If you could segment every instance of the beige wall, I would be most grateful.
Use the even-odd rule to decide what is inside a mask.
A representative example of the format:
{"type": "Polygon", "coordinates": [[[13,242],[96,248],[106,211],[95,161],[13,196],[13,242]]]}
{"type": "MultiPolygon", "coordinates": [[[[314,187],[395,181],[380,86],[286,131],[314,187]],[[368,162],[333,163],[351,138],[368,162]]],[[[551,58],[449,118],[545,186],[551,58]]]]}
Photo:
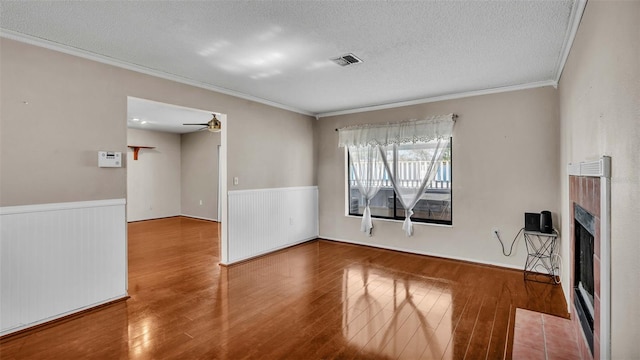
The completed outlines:
{"type": "Polygon", "coordinates": [[[97,150],[127,151],[126,137],[127,96],[131,96],[227,114],[228,164],[228,177],[239,176],[240,185],[229,189],[241,189],[315,185],[313,150],[313,118],[215,92],[150,76],[6,39],[0,38],[0,206],[122,198],[126,198],[126,168],[114,169],[101,169],[97,167],[97,150]]]}
{"type": "Polygon", "coordinates": [[[181,135],[181,204],[182,214],[212,220],[218,220],[218,147],[221,142],[220,133],[212,133],[205,130],[181,135]]]}
{"type": "Polygon", "coordinates": [[[156,147],[152,149],[141,149],[139,155],[139,160],[133,161],[133,150],[127,152],[127,221],[135,221],[181,215],[185,215],[214,220],[218,220],[218,145],[220,145],[220,133],[200,132],[181,134],[133,129],[127,129],[128,144],[156,147]]]}
{"type": "Polygon", "coordinates": [[[127,153],[127,221],[135,221],[181,215],[181,176],[180,172],[181,164],[181,140],[179,134],[133,129],[127,129],[127,141],[129,145],[151,146],[155,149],[140,149],[138,160],[133,160],[133,150],[129,149],[127,153]]]}
{"type": "Polygon", "coordinates": [[[127,92],[115,90],[119,87],[118,81],[126,72],[112,67],[0,38],[0,205],[4,206],[118,198],[125,198],[125,168],[97,168],[97,150],[106,150],[126,152],[126,124],[127,92]]]}
{"type": "Polygon", "coordinates": [[[230,112],[228,143],[228,187],[229,191],[236,190],[285,187],[316,185],[316,168],[314,160],[314,137],[313,118],[245,101],[243,105],[235,109],[232,115],[230,112]],[[238,177],[238,185],[233,185],[233,177],[238,177]]]}
{"type": "MultiPolygon", "coordinates": [[[[612,156],[611,205],[611,302],[612,359],[634,359],[640,357],[640,308],[637,303],[640,296],[640,242],[638,227],[640,214],[640,1],[590,1],[587,5],[567,63],[564,69],[559,86],[561,127],[562,132],[561,145],[560,178],[562,206],[562,231],[568,233],[570,213],[566,165],[570,163],[596,159],[604,155],[612,156]]],[[[562,253],[565,263],[569,262],[569,242],[562,242],[562,253]]],[[[570,285],[566,275],[563,284],[566,292],[570,285]]]]}
{"type": "Polygon", "coordinates": [[[523,224],[524,212],[537,212],[548,209],[556,215],[559,209],[557,182],[559,175],[558,155],[559,149],[559,131],[557,91],[550,87],[438,102],[320,119],[316,124],[319,145],[318,156],[318,182],[320,197],[320,236],[324,237],[416,252],[522,268],[526,257],[523,239],[519,240],[511,257],[504,257],[496,239],[491,236],[491,228],[498,227],[507,246],[523,224]],[[338,148],[336,128],[357,124],[393,122],[455,112],[459,117],[454,128],[453,145],[453,226],[414,225],[414,237],[406,237],[401,228],[401,222],[374,220],[374,236],[368,237],[359,230],[360,218],[345,217],[345,176],[344,149],[338,148]]]}

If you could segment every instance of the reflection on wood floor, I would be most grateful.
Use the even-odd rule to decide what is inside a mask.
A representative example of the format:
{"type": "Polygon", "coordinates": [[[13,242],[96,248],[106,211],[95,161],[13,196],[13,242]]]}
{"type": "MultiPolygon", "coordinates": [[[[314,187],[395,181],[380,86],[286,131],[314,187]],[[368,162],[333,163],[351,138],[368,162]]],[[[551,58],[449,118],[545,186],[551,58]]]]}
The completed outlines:
{"type": "Polygon", "coordinates": [[[566,307],[560,286],[525,282],[521,272],[448,260],[320,240],[310,242],[226,268],[218,266],[218,224],[186,218],[171,218],[129,224],[129,299],[52,325],[6,338],[0,344],[0,358],[5,359],[281,359],[494,359],[511,358],[515,311],[516,307],[566,316],[566,307]]]}

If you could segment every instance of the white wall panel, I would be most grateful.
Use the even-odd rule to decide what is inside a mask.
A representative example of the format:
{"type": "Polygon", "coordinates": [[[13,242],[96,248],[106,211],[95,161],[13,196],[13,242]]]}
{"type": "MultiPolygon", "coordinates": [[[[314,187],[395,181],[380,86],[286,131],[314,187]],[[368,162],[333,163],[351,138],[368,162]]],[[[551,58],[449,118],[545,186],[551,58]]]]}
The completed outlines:
{"type": "Polygon", "coordinates": [[[4,207],[0,208],[0,336],[9,333],[106,302],[126,296],[127,271],[125,199],[4,207]]]}
{"type": "Polygon", "coordinates": [[[235,262],[253,257],[318,237],[318,187],[308,187],[282,188],[253,190],[229,191],[228,196],[229,201],[228,205],[229,241],[228,255],[229,263],[235,262]]]}

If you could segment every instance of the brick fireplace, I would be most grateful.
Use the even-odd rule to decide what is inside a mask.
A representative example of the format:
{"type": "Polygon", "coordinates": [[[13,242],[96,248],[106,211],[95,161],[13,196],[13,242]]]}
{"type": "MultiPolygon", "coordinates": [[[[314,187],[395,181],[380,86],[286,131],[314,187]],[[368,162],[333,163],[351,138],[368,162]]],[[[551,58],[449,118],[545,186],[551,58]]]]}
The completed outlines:
{"type": "Polygon", "coordinates": [[[609,280],[609,230],[610,158],[604,157],[597,161],[569,165],[569,189],[571,218],[569,219],[570,229],[570,302],[572,310],[572,318],[576,331],[584,341],[579,341],[583,359],[592,358],[596,360],[608,358],[609,350],[609,301],[610,297],[609,280]],[[589,272],[591,267],[593,271],[585,276],[585,272],[589,272]]]}

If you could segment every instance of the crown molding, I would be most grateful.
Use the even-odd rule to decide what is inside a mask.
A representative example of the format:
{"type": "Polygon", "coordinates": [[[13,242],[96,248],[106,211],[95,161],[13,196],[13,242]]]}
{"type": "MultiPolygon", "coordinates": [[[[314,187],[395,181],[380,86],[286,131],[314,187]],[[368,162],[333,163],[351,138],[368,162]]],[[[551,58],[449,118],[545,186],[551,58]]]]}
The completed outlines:
{"type": "Polygon", "coordinates": [[[570,15],[569,26],[566,32],[561,56],[556,67],[555,78],[556,83],[559,83],[562,73],[577,33],[587,2],[587,0],[577,0],[577,4],[573,6],[570,15]]]}
{"type": "Polygon", "coordinates": [[[224,94],[278,108],[309,116],[314,116],[314,113],[282,104],[236,91],[191,79],[154,69],[134,64],[69,46],[17,32],[4,29],[0,29],[0,37],[9,39],[63,53],[109,65],[144,74],[188,85],[224,94]]]}
{"type": "Polygon", "coordinates": [[[549,80],[495,88],[464,92],[397,102],[319,113],[311,112],[225,88],[157,70],[119,60],[40,38],[0,28],[0,36],[9,39],[37,46],[121,68],[156,77],[165,79],[259,103],[304,115],[313,116],[317,119],[326,117],[380,110],[455,99],[529,89],[539,87],[552,86],[557,88],[559,80],[571,49],[583,13],[586,6],[586,0],[576,0],[577,5],[573,7],[570,16],[570,26],[566,33],[561,57],[558,62],[555,73],[555,80],[549,80]]]}
{"type": "Polygon", "coordinates": [[[389,109],[413,105],[450,100],[485,95],[522,90],[550,86],[557,88],[557,82],[553,80],[547,80],[545,81],[535,82],[517,85],[494,88],[467,92],[449,94],[445,95],[400,102],[377,105],[364,107],[317,114],[315,118],[343,115],[371,111],[389,109]]]}

